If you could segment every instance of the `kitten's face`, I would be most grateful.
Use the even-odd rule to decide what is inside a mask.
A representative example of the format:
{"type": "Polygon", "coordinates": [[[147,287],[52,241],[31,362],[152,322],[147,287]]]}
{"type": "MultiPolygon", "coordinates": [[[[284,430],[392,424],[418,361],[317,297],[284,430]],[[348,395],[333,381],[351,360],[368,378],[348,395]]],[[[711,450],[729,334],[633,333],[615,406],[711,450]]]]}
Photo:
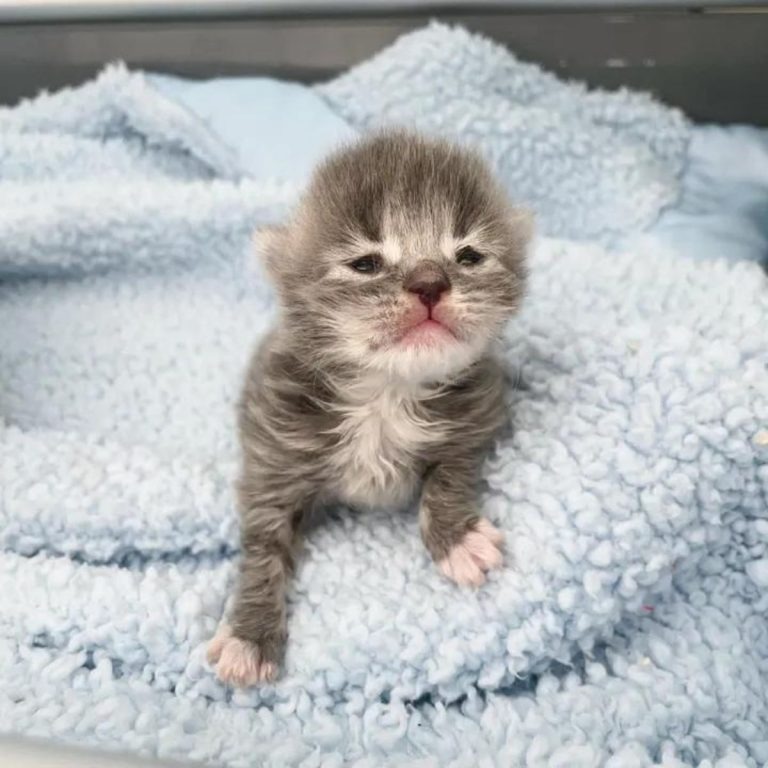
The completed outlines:
{"type": "Polygon", "coordinates": [[[295,221],[266,248],[294,332],[306,335],[307,351],[323,361],[382,372],[417,384],[440,380],[457,373],[478,358],[520,303],[524,286],[524,249],[527,238],[525,221],[510,208],[480,160],[445,144],[398,134],[374,138],[334,157],[319,170],[295,221]]]}
{"type": "Polygon", "coordinates": [[[498,244],[478,230],[458,237],[448,216],[436,214],[433,218],[384,223],[380,237],[372,240],[359,233],[354,241],[322,253],[324,268],[308,301],[331,331],[334,347],[349,362],[418,382],[439,379],[462,369],[479,357],[516,307],[520,296],[520,279],[504,265],[498,244]]]}

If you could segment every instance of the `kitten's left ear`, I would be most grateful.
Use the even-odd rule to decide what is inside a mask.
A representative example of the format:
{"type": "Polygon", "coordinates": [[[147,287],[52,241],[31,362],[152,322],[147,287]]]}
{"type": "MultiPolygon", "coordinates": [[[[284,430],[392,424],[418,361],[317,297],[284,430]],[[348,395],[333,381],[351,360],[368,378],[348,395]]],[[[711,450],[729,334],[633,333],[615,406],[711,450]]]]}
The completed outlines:
{"type": "Polygon", "coordinates": [[[252,237],[255,251],[267,268],[273,279],[278,279],[285,266],[286,255],[288,250],[288,227],[283,225],[267,225],[256,230],[252,237]]]}

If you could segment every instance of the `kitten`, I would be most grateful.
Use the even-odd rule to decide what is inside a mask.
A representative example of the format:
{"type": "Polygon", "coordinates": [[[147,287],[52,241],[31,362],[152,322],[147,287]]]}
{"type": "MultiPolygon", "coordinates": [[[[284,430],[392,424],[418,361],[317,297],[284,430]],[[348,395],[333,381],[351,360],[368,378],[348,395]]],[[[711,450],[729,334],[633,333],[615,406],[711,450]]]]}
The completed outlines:
{"type": "Polygon", "coordinates": [[[481,585],[488,570],[501,565],[502,534],[478,514],[475,487],[486,447],[505,418],[500,371],[488,349],[522,299],[525,280],[525,249],[529,236],[527,218],[512,208],[480,157],[447,143],[389,131],[338,152],[318,168],[290,224],[262,233],[261,246],[281,301],[281,314],[275,330],[264,340],[248,372],[238,414],[244,463],[238,489],[242,528],[240,581],[230,626],[223,626],[209,646],[208,656],[222,682],[245,686],[274,679],[286,642],[285,593],[300,523],[312,506],[338,500],[356,506],[403,506],[421,489],[419,516],[423,543],[444,575],[462,585],[481,585]]]}

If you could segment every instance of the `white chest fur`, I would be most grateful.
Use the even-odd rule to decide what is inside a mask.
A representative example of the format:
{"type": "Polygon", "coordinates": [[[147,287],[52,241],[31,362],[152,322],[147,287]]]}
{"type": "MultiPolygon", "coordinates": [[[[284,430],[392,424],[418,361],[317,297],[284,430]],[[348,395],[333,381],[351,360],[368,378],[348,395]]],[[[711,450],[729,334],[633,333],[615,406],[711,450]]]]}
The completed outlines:
{"type": "Polygon", "coordinates": [[[402,505],[413,493],[418,480],[419,454],[429,444],[441,439],[441,426],[426,421],[416,392],[404,390],[391,386],[372,385],[359,388],[341,410],[341,421],[337,429],[338,443],[332,459],[337,480],[336,492],[344,502],[369,506],[402,505]]]}

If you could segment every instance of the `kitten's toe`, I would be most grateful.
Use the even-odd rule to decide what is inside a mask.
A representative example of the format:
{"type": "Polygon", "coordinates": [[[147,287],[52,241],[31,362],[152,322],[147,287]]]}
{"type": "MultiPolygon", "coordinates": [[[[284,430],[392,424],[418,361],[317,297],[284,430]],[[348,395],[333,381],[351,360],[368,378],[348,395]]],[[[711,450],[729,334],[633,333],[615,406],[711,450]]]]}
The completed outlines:
{"type": "Polygon", "coordinates": [[[277,664],[273,661],[266,659],[259,645],[233,636],[231,628],[227,625],[222,625],[214,638],[210,641],[207,651],[207,657],[210,664],[215,667],[216,674],[223,683],[239,687],[247,687],[273,681],[277,674],[277,664]]]}
{"type": "Polygon", "coordinates": [[[504,543],[504,534],[485,518],[480,518],[475,525],[475,530],[491,541],[496,547],[501,548],[504,543]]]}
{"type": "Polygon", "coordinates": [[[209,642],[206,651],[206,655],[209,665],[215,666],[219,659],[228,639],[232,636],[232,628],[227,624],[221,624],[218,629],[215,635],[209,642]]]}
{"type": "Polygon", "coordinates": [[[461,586],[481,586],[485,580],[485,572],[501,566],[503,559],[500,549],[503,542],[503,534],[485,519],[481,519],[450,551],[448,555],[438,564],[442,573],[461,586]]]}

